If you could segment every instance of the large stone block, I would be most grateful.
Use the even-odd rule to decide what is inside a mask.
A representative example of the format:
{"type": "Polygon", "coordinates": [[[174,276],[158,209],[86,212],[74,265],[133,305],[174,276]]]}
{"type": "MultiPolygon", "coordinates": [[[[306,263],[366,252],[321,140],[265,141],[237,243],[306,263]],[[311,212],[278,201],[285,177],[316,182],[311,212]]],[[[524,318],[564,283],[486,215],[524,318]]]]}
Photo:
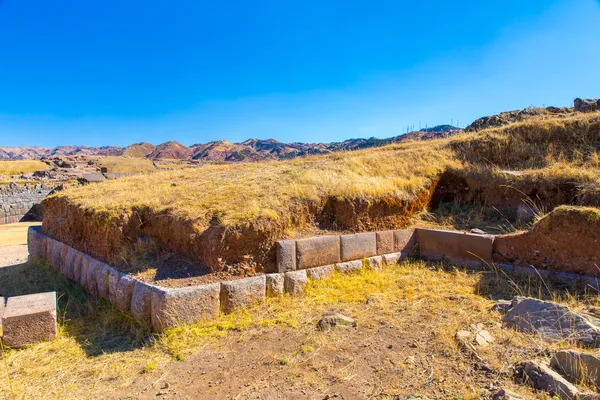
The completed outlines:
{"type": "Polygon", "coordinates": [[[304,269],[317,266],[329,265],[341,262],[340,253],[340,236],[320,236],[310,238],[300,239],[296,241],[296,247],[297,261],[296,265],[297,269],[304,269]]]}
{"type": "Polygon", "coordinates": [[[296,269],[296,240],[283,240],[276,243],[276,248],[277,266],[278,272],[284,272],[294,270],[296,269]]]}
{"type": "Polygon", "coordinates": [[[121,272],[120,272],[114,268],[110,268],[109,272],[108,281],[108,297],[110,302],[116,307],[118,286],[122,276],[121,272]]]}
{"type": "Polygon", "coordinates": [[[402,252],[408,254],[412,252],[413,248],[417,242],[417,235],[414,229],[402,229],[398,230],[394,230],[394,252],[402,252]]]}
{"type": "Polygon", "coordinates": [[[100,262],[94,259],[90,259],[93,260],[88,264],[86,284],[85,288],[90,295],[97,298],[99,294],[96,275],[96,271],[100,263],[100,262]]]}
{"type": "Polygon", "coordinates": [[[236,310],[248,307],[255,303],[264,301],[266,294],[266,277],[263,275],[243,279],[224,282],[222,282],[220,296],[221,310],[226,314],[230,313],[236,310]]]}
{"type": "Polygon", "coordinates": [[[125,312],[131,309],[132,300],[135,284],[138,281],[129,275],[122,275],[117,284],[116,285],[112,284],[110,288],[111,303],[118,309],[125,312]]]}
{"type": "Polygon", "coordinates": [[[49,258],[48,262],[53,269],[60,271],[61,259],[61,252],[64,245],[59,241],[53,239],[49,248],[49,258]]]}
{"type": "Polygon", "coordinates": [[[102,262],[97,262],[95,270],[95,276],[96,284],[98,291],[98,296],[103,298],[110,301],[109,294],[109,279],[111,271],[113,268],[106,264],[102,262]]]}
{"type": "Polygon", "coordinates": [[[40,230],[41,227],[37,226],[30,226],[28,229],[28,244],[29,258],[30,260],[37,259],[42,257],[42,251],[43,243],[45,236],[40,230]]]}
{"type": "Polygon", "coordinates": [[[152,286],[142,281],[136,280],[133,290],[130,307],[131,312],[134,317],[141,320],[148,319],[151,317],[151,310],[152,286]]]}
{"type": "Polygon", "coordinates": [[[81,278],[81,267],[84,254],[78,251],[76,251],[76,252],[73,263],[73,281],[79,283],[81,278]]]}
{"type": "Polygon", "coordinates": [[[306,270],[300,270],[294,271],[286,272],[284,278],[284,288],[285,292],[293,295],[300,294],[304,293],[308,280],[306,270]]]}
{"type": "Polygon", "coordinates": [[[61,265],[61,273],[71,280],[74,280],[74,270],[75,258],[77,255],[78,251],[73,248],[68,246],[64,246],[63,251],[65,254],[63,261],[61,265]]]}
{"type": "Polygon", "coordinates": [[[375,256],[377,253],[377,237],[375,232],[366,232],[355,234],[343,235],[340,237],[341,255],[341,262],[349,261],[361,259],[367,257],[375,256]]]}
{"type": "Polygon", "coordinates": [[[480,235],[460,232],[428,229],[417,229],[417,238],[419,245],[422,258],[430,260],[446,260],[467,265],[477,265],[491,261],[493,244],[493,236],[485,235],[480,235]]]}
{"type": "Polygon", "coordinates": [[[271,274],[266,274],[266,297],[276,297],[282,295],[284,292],[284,273],[275,273],[271,274]]]}
{"type": "Polygon", "coordinates": [[[363,264],[363,260],[356,260],[352,261],[349,261],[335,264],[335,268],[339,273],[348,274],[360,272],[362,268],[363,264]]]}
{"type": "Polygon", "coordinates": [[[3,337],[2,339],[4,344],[11,347],[20,347],[54,339],[57,333],[56,308],[56,292],[49,292],[20,296],[12,297],[8,299],[3,317],[2,316],[3,337]]]}
{"type": "Polygon", "coordinates": [[[382,231],[376,232],[376,239],[377,255],[389,254],[394,252],[394,231],[390,230],[386,231],[382,231]]]}
{"type": "Polygon", "coordinates": [[[155,331],[161,332],[165,329],[186,324],[195,323],[207,319],[211,319],[217,317],[220,312],[220,298],[221,284],[215,283],[206,285],[173,289],[153,287],[151,297],[151,314],[152,326],[155,331]]]}
{"type": "Polygon", "coordinates": [[[316,267],[310,268],[306,270],[308,277],[314,280],[320,280],[327,279],[333,277],[335,270],[334,265],[328,265],[326,266],[316,267]]]}
{"type": "Polygon", "coordinates": [[[95,260],[86,254],[83,254],[83,255],[80,262],[80,277],[79,282],[83,289],[87,292],[87,283],[88,271],[90,266],[95,260]]]}

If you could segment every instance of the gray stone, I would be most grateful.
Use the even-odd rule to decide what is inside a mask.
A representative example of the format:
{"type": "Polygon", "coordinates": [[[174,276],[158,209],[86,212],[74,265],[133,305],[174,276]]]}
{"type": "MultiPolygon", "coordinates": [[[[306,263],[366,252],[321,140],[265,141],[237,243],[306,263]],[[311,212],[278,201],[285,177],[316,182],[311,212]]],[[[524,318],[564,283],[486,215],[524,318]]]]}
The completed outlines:
{"type": "Polygon", "coordinates": [[[180,325],[195,323],[203,320],[215,318],[220,314],[220,295],[221,285],[217,283],[212,284],[190,287],[171,289],[154,287],[151,292],[151,317],[153,329],[157,332],[180,325]]]}
{"type": "Polygon", "coordinates": [[[517,378],[538,390],[542,390],[565,400],[572,400],[578,398],[579,390],[573,385],[557,373],[544,364],[533,361],[527,361],[520,364],[517,369],[517,378]]]}
{"type": "Polygon", "coordinates": [[[130,309],[132,314],[135,318],[140,320],[149,319],[151,316],[151,306],[152,290],[152,286],[142,281],[136,280],[133,291],[131,301],[130,309]]]}
{"type": "Polygon", "coordinates": [[[282,272],[291,271],[296,269],[296,240],[284,240],[276,243],[276,248],[277,266],[278,272],[282,272]]]}
{"type": "Polygon", "coordinates": [[[377,270],[381,270],[383,266],[383,257],[381,256],[376,256],[368,258],[365,261],[367,267],[373,269],[377,270]]]}
{"type": "Polygon", "coordinates": [[[599,106],[600,106],[600,100],[598,99],[582,98],[576,98],[574,101],[574,110],[578,112],[588,112],[597,111],[599,106]]]}
{"type": "Polygon", "coordinates": [[[382,231],[376,232],[376,239],[377,255],[382,255],[387,254],[394,253],[394,233],[391,229],[387,231],[382,231]]]}
{"type": "Polygon", "coordinates": [[[567,377],[574,383],[584,381],[588,384],[600,387],[600,356],[593,354],[570,350],[560,350],[552,357],[551,364],[552,368],[560,372],[567,377]]]}
{"type": "Polygon", "coordinates": [[[340,262],[340,236],[320,236],[311,238],[301,239],[296,241],[297,269],[304,269],[312,267],[334,264],[340,262]]]}
{"type": "Polygon", "coordinates": [[[531,298],[522,298],[516,297],[513,301],[513,306],[504,317],[504,321],[508,326],[523,332],[537,333],[546,339],[572,341],[584,347],[600,347],[600,329],[586,317],[570,310],[568,307],[554,303],[531,298]]]}
{"type": "Polygon", "coordinates": [[[88,276],[88,272],[90,265],[91,264],[95,261],[91,257],[86,254],[83,254],[83,255],[80,262],[80,277],[79,282],[83,289],[87,292],[87,288],[88,284],[87,282],[88,276]]]}
{"type": "Polygon", "coordinates": [[[290,271],[285,273],[284,278],[284,288],[285,292],[293,295],[300,294],[304,293],[308,280],[306,270],[299,270],[297,271],[290,271]]]}
{"type": "Polygon", "coordinates": [[[30,260],[37,259],[41,258],[42,256],[43,243],[45,236],[41,231],[39,226],[30,226],[28,229],[28,244],[29,258],[30,260]]]}
{"type": "Polygon", "coordinates": [[[512,301],[508,300],[499,300],[492,306],[491,311],[500,312],[498,313],[506,314],[512,306],[512,301]]]}
{"type": "Polygon", "coordinates": [[[363,264],[363,260],[353,260],[355,261],[351,261],[340,263],[335,264],[335,269],[339,272],[344,274],[348,274],[360,272],[362,268],[363,264]]]}
{"type": "Polygon", "coordinates": [[[372,232],[366,232],[357,234],[343,235],[340,237],[341,255],[341,262],[356,260],[368,257],[375,256],[377,253],[377,246],[376,233],[372,232]]]}
{"type": "Polygon", "coordinates": [[[78,251],[77,250],[73,263],[73,281],[78,282],[80,282],[81,278],[81,267],[84,255],[84,254],[78,251]]]}
{"type": "Polygon", "coordinates": [[[2,319],[4,314],[5,306],[5,298],[2,296],[0,296],[0,334],[2,331],[2,319]]]}
{"type": "Polygon", "coordinates": [[[122,277],[122,275],[119,271],[114,268],[110,268],[108,279],[108,296],[110,303],[116,307],[118,300],[117,296],[119,288],[119,283],[122,277]]]}
{"type": "Polygon", "coordinates": [[[506,389],[501,389],[493,395],[492,400],[523,400],[525,399],[521,396],[517,394],[506,389]]]}
{"type": "Polygon", "coordinates": [[[90,263],[89,261],[87,272],[87,276],[85,290],[93,297],[98,297],[99,295],[96,271],[99,265],[100,264],[104,264],[92,258],[90,263]]]}
{"type": "Polygon", "coordinates": [[[109,278],[112,268],[108,265],[102,262],[97,262],[95,270],[95,276],[96,284],[98,291],[98,296],[103,298],[106,300],[110,300],[109,293],[109,278]]]}
{"type": "Polygon", "coordinates": [[[357,325],[354,319],[346,316],[342,314],[333,312],[323,314],[322,318],[318,321],[317,326],[317,330],[324,331],[332,329],[338,326],[356,327],[357,325]]]}
{"type": "Polygon", "coordinates": [[[417,242],[417,237],[414,229],[402,229],[400,230],[394,230],[394,252],[400,252],[410,254],[414,247],[417,242]]]}
{"type": "Polygon", "coordinates": [[[246,308],[258,302],[262,302],[265,300],[266,292],[266,279],[264,275],[224,282],[221,283],[220,302],[223,313],[227,314],[239,309],[246,308]]]}
{"type": "Polygon", "coordinates": [[[12,347],[20,347],[54,339],[57,333],[56,306],[56,292],[47,292],[21,296],[10,297],[6,304],[6,308],[2,317],[3,336],[2,340],[5,345],[12,347]]]}
{"type": "Polygon", "coordinates": [[[394,265],[398,263],[403,260],[404,256],[403,253],[399,252],[397,253],[386,254],[382,256],[383,261],[385,265],[390,266],[394,265]]]}
{"type": "Polygon", "coordinates": [[[135,285],[137,281],[129,275],[122,275],[117,285],[110,289],[111,302],[115,307],[121,311],[125,312],[131,310],[132,299],[135,285]]]}
{"type": "Polygon", "coordinates": [[[266,274],[266,295],[269,297],[276,297],[282,295],[284,292],[284,273],[276,273],[272,274],[266,274]]]}
{"type": "Polygon", "coordinates": [[[445,260],[450,262],[468,265],[480,265],[486,263],[490,263],[492,259],[493,236],[489,235],[478,235],[460,232],[418,228],[416,231],[421,255],[421,257],[427,260],[445,260]]]}
{"type": "Polygon", "coordinates": [[[68,246],[64,246],[66,249],[66,254],[63,262],[61,266],[61,273],[66,276],[70,280],[74,280],[74,264],[75,258],[78,252],[73,248],[68,246]]]}
{"type": "Polygon", "coordinates": [[[336,268],[332,265],[326,265],[328,266],[314,267],[306,270],[307,274],[310,279],[316,280],[320,280],[327,279],[333,277],[336,268]]]}
{"type": "Polygon", "coordinates": [[[49,247],[50,254],[49,263],[52,268],[58,271],[60,271],[60,267],[61,253],[63,247],[62,243],[56,240],[52,240],[51,245],[51,247],[49,247]]]}

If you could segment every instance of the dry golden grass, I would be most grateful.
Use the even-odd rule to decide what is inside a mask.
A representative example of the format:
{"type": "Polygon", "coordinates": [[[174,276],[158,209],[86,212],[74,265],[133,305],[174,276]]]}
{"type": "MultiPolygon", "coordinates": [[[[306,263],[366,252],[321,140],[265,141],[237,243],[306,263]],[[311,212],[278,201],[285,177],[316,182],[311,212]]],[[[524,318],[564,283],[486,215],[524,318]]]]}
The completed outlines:
{"type": "Polygon", "coordinates": [[[102,157],[97,160],[97,165],[100,167],[107,168],[107,172],[120,173],[143,173],[154,172],[155,168],[152,161],[140,158],[111,157],[102,157]]]}
{"type": "MultiPolygon", "coordinates": [[[[561,301],[577,308],[584,304],[598,304],[598,295],[578,295],[556,289],[551,283],[532,280],[514,282],[504,279],[501,273],[469,273],[459,270],[446,270],[420,262],[407,262],[381,271],[365,270],[353,276],[337,275],[328,280],[309,283],[305,296],[268,299],[266,303],[206,322],[172,329],[161,335],[151,336],[147,328],[102,300],[88,298],[78,287],[43,265],[25,266],[17,270],[0,269],[0,295],[13,295],[44,290],[58,290],[60,331],[58,339],[21,350],[4,350],[0,371],[0,399],[23,399],[36,398],[43,392],[45,398],[112,398],[114,392],[125,391],[143,375],[150,375],[150,382],[158,379],[170,369],[174,361],[181,360],[204,349],[207,345],[226,346],[232,336],[242,341],[252,331],[260,339],[260,332],[295,330],[304,339],[287,353],[281,354],[278,363],[290,367],[287,373],[310,387],[328,385],[326,378],[315,372],[324,368],[331,369],[329,357],[315,358],[318,353],[329,351],[359,358],[364,350],[360,342],[374,335],[383,324],[401,332],[407,342],[427,340],[428,345],[415,351],[425,357],[435,356],[435,386],[466,398],[477,398],[478,382],[474,377],[458,384],[443,379],[450,374],[459,374],[472,368],[472,359],[463,355],[454,338],[455,332],[474,323],[484,322],[496,339],[496,344],[478,354],[493,368],[503,374],[509,374],[511,366],[525,357],[536,357],[541,349],[557,350],[568,345],[543,343],[536,336],[521,334],[496,324],[500,316],[488,310],[492,303],[488,298],[509,298],[514,295],[529,295],[561,301]],[[356,343],[349,344],[350,337],[344,333],[325,335],[315,330],[315,324],[321,314],[333,308],[354,316],[363,330],[356,343]],[[431,338],[413,327],[424,325],[436,334],[431,338]],[[307,368],[307,362],[314,363],[313,368],[307,368]]],[[[406,383],[418,375],[407,366],[406,372],[393,381],[406,383]]],[[[353,379],[353,375],[340,370],[330,372],[339,379],[353,379]]],[[[395,393],[393,386],[382,388],[384,392],[395,393]]],[[[504,377],[504,384],[511,385],[510,380],[504,377]]]]}
{"type": "Polygon", "coordinates": [[[7,176],[24,174],[31,173],[38,171],[45,170],[49,169],[48,165],[40,161],[36,160],[16,160],[14,161],[0,161],[0,175],[5,175],[7,176]]]}
{"type": "Polygon", "coordinates": [[[209,165],[199,168],[159,172],[154,174],[126,178],[85,187],[69,189],[58,194],[83,207],[101,211],[128,212],[133,206],[148,206],[156,211],[169,210],[177,215],[204,223],[214,215],[219,215],[224,224],[246,221],[258,218],[277,219],[289,213],[290,208],[295,202],[318,201],[328,197],[357,197],[369,199],[391,196],[410,199],[420,192],[443,170],[454,163],[449,149],[441,149],[441,141],[437,143],[418,143],[323,156],[318,156],[285,161],[223,165],[209,165]]]}

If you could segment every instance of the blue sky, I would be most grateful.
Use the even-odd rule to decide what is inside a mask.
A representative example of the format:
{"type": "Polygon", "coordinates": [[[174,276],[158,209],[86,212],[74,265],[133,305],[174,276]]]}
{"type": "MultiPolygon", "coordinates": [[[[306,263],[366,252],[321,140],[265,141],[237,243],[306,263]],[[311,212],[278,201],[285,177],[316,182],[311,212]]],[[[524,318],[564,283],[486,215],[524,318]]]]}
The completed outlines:
{"type": "Polygon", "coordinates": [[[156,144],[175,139],[187,145],[215,140],[241,141],[251,137],[310,142],[336,141],[356,137],[390,137],[406,132],[407,126],[423,127],[459,121],[462,126],[481,116],[532,105],[569,105],[574,97],[600,97],[600,3],[596,0],[397,1],[285,1],[279,0],[212,2],[185,0],[164,1],[114,0],[0,0],[0,146],[81,144],[86,145],[126,145],[144,140],[156,144]]]}

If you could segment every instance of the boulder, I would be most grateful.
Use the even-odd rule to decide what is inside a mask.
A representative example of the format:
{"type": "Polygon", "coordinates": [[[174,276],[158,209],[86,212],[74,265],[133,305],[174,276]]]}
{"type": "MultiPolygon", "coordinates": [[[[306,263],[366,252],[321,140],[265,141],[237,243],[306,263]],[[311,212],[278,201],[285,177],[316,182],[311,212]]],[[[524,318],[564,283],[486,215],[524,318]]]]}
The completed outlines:
{"type": "Polygon", "coordinates": [[[557,396],[561,399],[566,400],[574,400],[578,398],[579,390],[564,378],[544,364],[533,361],[527,361],[519,364],[516,369],[516,376],[517,380],[523,383],[528,384],[538,390],[542,390],[549,393],[550,395],[557,396]]]}
{"type": "Polygon", "coordinates": [[[165,288],[153,287],[151,291],[151,319],[153,330],[157,332],[161,332],[165,329],[174,327],[179,325],[195,323],[207,319],[215,318],[219,315],[220,309],[220,298],[221,284],[215,283],[204,285],[171,289],[172,288],[165,288]]]}
{"type": "Polygon", "coordinates": [[[506,314],[510,309],[512,306],[512,301],[510,300],[499,300],[491,307],[491,311],[493,311],[498,312],[502,314],[506,314]]]}
{"type": "Polygon", "coordinates": [[[317,267],[311,268],[306,270],[307,272],[308,277],[314,280],[320,280],[327,279],[333,277],[335,271],[335,267],[333,265],[329,265],[327,266],[317,267]]]}
{"type": "Polygon", "coordinates": [[[284,288],[285,292],[291,294],[295,295],[304,293],[308,280],[306,270],[299,270],[297,271],[290,271],[285,273],[284,278],[284,288]]]}
{"type": "Polygon", "coordinates": [[[566,306],[551,302],[530,298],[515,297],[512,304],[512,308],[508,311],[503,320],[506,325],[520,331],[540,334],[544,339],[572,341],[584,347],[600,347],[600,328],[593,323],[588,317],[572,311],[566,306]]]}
{"type": "Polygon", "coordinates": [[[276,273],[272,274],[266,274],[266,297],[276,297],[282,295],[284,292],[284,273],[276,273]]]}
{"type": "Polygon", "coordinates": [[[266,294],[266,279],[264,275],[224,282],[221,283],[220,296],[221,311],[226,314],[230,313],[236,310],[248,307],[255,303],[264,301],[266,294]]]}
{"type": "Polygon", "coordinates": [[[317,326],[317,330],[324,331],[332,329],[338,326],[343,326],[356,327],[357,325],[354,319],[339,313],[333,312],[323,314],[322,318],[318,321],[317,326]]]}
{"type": "Polygon", "coordinates": [[[8,298],[2,321],[3,335],[2,340],[5,345],[12,347],[20,347],[54,339],[57,333],[56,292],[48,292],[12,297],[8,298]]]}
{"type": "Polygon", "coordinates": [[[596,111],[599,109],[600,101],[599,99],[594,99],[586,98],[584,99],[580,98],[576,98],[574,101],[574,110],[578,112],[587,112],[596,111]]]}
{"type": "Polygon", "coordinates": [[[588,384],[596,387],[600,387],[600,356],[592,354],[571,350],[559,350],[552,358],[551,363],[551,367],[560,372],[571,380],[571,382],[579,382],[584,381],[588,384]]]}

